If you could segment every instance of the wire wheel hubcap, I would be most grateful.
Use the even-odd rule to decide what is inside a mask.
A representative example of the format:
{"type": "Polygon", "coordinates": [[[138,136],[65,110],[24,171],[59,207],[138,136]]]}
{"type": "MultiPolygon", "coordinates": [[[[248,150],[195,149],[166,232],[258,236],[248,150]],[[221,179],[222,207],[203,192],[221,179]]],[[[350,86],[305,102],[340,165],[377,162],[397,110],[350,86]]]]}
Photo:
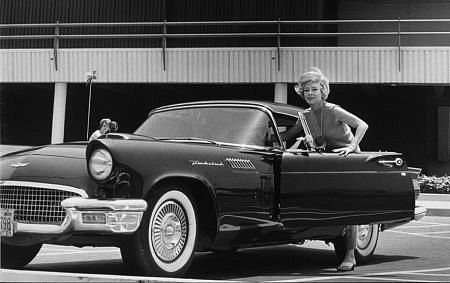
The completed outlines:
{"type": "Polygon", "coordinates": [[[371,225],[358,225],[357,240],[357,246],[362,249],[366,248],[369,244],[372,236],[373,230],[373,226],[371,225]]]}
{"type": "Polygon", "coordinates": [[[152,223],[152,232],[151,236],[154,249],[157,255],[162,261],[169,262],[175,260],[180,255],[184,248],[186,241],[188,229],[185,212],[180,205],[172,201],[167,201],[161,205],[155,215],[155,217],[152,223]]]}

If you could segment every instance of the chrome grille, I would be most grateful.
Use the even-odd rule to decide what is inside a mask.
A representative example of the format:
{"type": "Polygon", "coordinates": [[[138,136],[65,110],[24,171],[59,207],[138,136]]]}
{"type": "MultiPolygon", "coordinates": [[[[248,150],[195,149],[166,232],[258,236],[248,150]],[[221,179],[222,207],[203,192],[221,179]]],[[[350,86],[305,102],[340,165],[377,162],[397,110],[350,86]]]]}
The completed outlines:
{"type": "Polygon", "coordinates": [[[81,195],[72,191],[58,189],[55,184],[55,188],[47,188],[30,186],[16,185],[8,185],[0,184],[0,203],[2,209],[14,209],[14,221],[21,223],[34,224],[48,224],[61,225],[66,217],[66,212],[60,203],[64,199],[81,195]]]}

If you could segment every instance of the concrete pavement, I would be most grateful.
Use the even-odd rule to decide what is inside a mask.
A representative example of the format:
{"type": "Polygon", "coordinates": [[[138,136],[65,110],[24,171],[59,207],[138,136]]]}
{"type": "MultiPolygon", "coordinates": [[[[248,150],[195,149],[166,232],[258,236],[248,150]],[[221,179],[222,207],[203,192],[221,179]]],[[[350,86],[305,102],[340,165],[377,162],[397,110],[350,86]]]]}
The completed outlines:
{"type": "Polygon", "coordinates": [[[427,208],[427,216],[450,216],[450,194],[429,194],[421,193],[416,203],[418,206],[422,206],[427,208]]]}

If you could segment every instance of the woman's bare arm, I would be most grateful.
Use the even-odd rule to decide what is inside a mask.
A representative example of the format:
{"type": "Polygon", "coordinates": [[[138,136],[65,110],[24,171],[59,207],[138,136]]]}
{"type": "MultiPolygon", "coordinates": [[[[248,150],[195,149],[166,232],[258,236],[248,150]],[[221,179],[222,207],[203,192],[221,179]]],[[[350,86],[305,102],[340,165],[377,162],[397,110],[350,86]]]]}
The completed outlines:
{"type": "Polygon", "coordinates": [[[355,128],[356,132],[355,131],[355,136],[351,144],[351,148],[352,147],[354,151],[358,146],[359,144],[362,140],[368,128],[368,124],[361,119],[355,115],[347,111],[340,107],[336,107],[335,110],[335,115],[336,119],[340,121],[349,125],[350,127],[355,128]]]}
{"type": "Polygon", "coordinates": [[[302,126],[300,120],[296,120],[298,121],[291,127],[285,131],[280,133],[280,135],[283,141],[286,141],[297,135],[301,132],[302,128],[302,126]]]}

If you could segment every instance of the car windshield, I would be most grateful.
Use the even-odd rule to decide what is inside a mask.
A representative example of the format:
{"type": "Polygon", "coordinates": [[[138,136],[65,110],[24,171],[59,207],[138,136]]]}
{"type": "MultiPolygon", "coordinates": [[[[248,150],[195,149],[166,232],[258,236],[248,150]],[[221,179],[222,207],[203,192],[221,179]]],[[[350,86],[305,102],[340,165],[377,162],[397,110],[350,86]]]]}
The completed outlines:
{"type": "Polygon", "coordinates": [[[245,145],[270,146],[269,137],[274,133],[270,117],[263,111],[259,109],[236,107],[200,107],[196,108],[188,108],[159,112],[152,115],[134,132],[137,134],[162,139],[187,139],[196,140],[201,139],[223,143],[229,143],[245,145]]]}

